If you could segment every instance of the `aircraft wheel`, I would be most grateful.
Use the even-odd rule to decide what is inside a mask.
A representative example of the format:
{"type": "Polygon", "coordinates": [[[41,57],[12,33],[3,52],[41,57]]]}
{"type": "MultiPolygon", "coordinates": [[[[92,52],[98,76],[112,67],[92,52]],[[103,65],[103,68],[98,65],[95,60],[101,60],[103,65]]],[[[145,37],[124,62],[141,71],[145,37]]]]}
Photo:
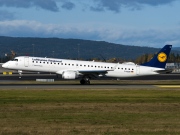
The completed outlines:
{"type": "Polygon", "coordinates": [[[81,79],[80,82],[82,85],[89,85],[90,83],[90,82],[89,78],[83,78],[85,79],[81,79]]]}
{"type": "Polygon", "coordinates": [[[86,81],[83,79],[79,81],[81,82],[80,83],[83,85],[84,85],[86,81]]]}

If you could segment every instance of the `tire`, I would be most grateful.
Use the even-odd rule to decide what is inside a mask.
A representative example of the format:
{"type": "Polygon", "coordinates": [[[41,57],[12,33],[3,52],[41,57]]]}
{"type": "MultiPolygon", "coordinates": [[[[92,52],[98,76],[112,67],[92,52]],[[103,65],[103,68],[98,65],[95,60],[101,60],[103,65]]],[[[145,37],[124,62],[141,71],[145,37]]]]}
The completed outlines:
{"type": "Polygon", "coordinates": [[[90,85],[90,83],[89,79],[81,79],[80,82],[81,85],[90,85]]]}
{"type": "Polygon", "coordinates": [[[83,79],[81,81],[80,79],[80,84],[83,85],[87,82],[83,79]]]}

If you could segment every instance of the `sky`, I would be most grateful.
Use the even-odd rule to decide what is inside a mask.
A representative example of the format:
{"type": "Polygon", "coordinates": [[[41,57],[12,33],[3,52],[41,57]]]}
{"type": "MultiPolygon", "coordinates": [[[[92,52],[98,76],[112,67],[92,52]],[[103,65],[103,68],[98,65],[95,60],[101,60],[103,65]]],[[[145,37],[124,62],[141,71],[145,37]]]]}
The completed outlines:
{"type": "Polygon", "coordinates": [[[44,38],[49,37],[81,39],[89,40],[102,41],[127,45],[142,46],[155,47],[160,48],[166,44],[171,44],[175,47],[180,47],[180,0],[0,0],[0,36],[25,37],[42,37],[44,38]]]}

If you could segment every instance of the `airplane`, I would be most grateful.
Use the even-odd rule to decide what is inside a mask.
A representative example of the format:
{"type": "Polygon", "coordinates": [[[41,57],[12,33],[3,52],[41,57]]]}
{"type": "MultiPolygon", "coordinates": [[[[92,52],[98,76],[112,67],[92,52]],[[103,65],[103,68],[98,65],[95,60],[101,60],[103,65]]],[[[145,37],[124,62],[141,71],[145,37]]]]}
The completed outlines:
{"type": "Polygon", "coordinates": [[[19,56],[14,58],[14,59],[7,62],[2,65],[3,68],[18,70],[19,74],[21,74],[23,70],[24,71],[48,72],[57,74],[58,75],[62,75],[63,80],[64,79],[74,79],[81,78],[80,80],[80,84],[90,84],[90,79],[94,78],[105,77],[112,77],[119,78],[132,77],[143,76],[154,75],[166,72],[165,67],[168,57],[172,47],[172,45],[165,45],[150,61],[139,65],[132,63],[123,63],[125,64],[115,63],[99,62],[91,61],[71,60],[65,59],[45,58],[41,57],[19,56]]]}

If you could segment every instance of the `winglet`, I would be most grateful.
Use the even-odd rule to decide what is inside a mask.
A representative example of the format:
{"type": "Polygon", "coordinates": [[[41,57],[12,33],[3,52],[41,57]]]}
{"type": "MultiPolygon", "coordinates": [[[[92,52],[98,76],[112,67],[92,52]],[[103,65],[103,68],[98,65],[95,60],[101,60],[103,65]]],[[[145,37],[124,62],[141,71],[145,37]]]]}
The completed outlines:
{"type": "Polygon", "coordinates": [[[173,45],[165,45],[151,60],[149,62],[141,64],[143,66],[155,67],[160,68],[165,68],[167,60],[169,56],[172,46],[173,45]]]}

